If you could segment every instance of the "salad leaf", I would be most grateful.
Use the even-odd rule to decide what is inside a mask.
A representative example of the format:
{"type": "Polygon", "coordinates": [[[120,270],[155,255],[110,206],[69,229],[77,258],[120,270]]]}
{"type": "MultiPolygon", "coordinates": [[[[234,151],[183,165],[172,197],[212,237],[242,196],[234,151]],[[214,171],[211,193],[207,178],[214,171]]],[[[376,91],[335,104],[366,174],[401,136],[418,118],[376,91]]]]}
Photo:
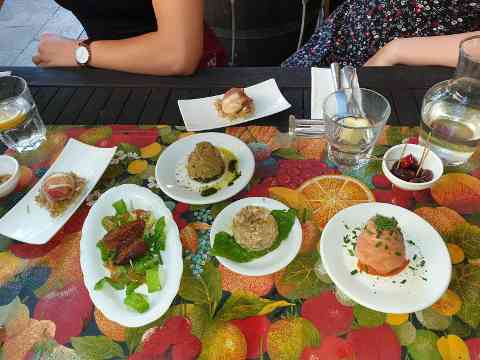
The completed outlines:
{"type": "Polygon", "coordinates": [[[115,251],[110,250],[108,249],[103,241],[99,241],[98,243],[97,241],[96,247],[100,250],[101,254],[101,258],[103,262],[107,262],[115,257],[115,251]]]}
{"type": "Polygon", "coordinates": [[[118,226],[116,217],[114,216],[105,216],[102,220],[102,225],[104,229],[108,232],[112,231],[113,230],[118,226]]]}
{"type": "Polygon", "coordinates": [[[287,211],[283,210],[273,210],[271,213],[275,219],[278,227],[278,234],[277,238],[271,247],[267,249],[258,251],[247,250],[237,243],[232,235],[225,232],[216,233],[213,247],[210,252],[214,256],[221,256],[240,263],[244,263],[263,256],[279,247],[281,242],[287,238],[295,221],[295,211],[291,209],[287,211]]]}
{"type": "Polygon", "coordinates": [[[142,284],[139,282],[130,282],[126,287],[126,294],[127,296],[134,292],[134,290],[140,286],[142,284]]]}
{"type": "Polygon", "coordinates": [[[122,199],[113,203],[112,205],[116,211],[116,215],[122,215],[128,212],[127,206],[123,199],[122,199]]]}
{"type": "Polygon", "coordinates": [[[165,250],[165,242],[166,238],[165,231],[166,222],[164,217],[161,217],[155,224],[154,228],[153,233],[149,234],[145,234],[144,239],[150,247],[150,250],[157,253],[165,250]]]}
{"type": "Polygon", "coordinates": [[[225,232],[220,232],[215,235],[214,245],[210,252],[214,256],[221,256],[227,258],[236,262],[241,263],[248,262],[256,258],[263,256],[267,252],[263,251],[250,251],[240,246],[235,240],[233,236],[225,232]]]}
{"type": "Polygon", "coordinates": [[[161,286],[159,274],[159,269],[158,265],[156,266],[146,270],[146,281],[148,289],[148,292],[151,293],[161,290],[161,286]]]}
{"type": "Polygon", "coordinates": [[[278,234],[277,241],[281,241],[285,240],[288,236],[294,224],[296,216],[295,210],[289,209],[288,211],[280,210],[271,210],[271,214],[275,219],[277,223],[278,229],[278,234]]]}
{"type": "Polygon", "coordinates": [[[139,274],[142,275],[146,274],[147,270],[157,266],[157,265],[162,263],[161,258],[158,254],[147,254],[142,257],[142,258],[135,260],[133,267],[134,271],[139,274]]]}
{"type": "Polygon", "coordinates": [[[114,289],[118,290],[122,290],[125,288],[125,284],[123,282],[119,281],[115,281],[109,277],[104,277],[95,284],[94,289],[97,290],[102,290],[106,283],[110,284],[114,289]]]}
{"type": "Polygon", "coordinates": [[[149,310],[149,304],[145,295],[139,293],[133,292],[129,293],[124,300],[124,304],[128,306],[132,309],[140,313],[143,313],[149,310]]]}

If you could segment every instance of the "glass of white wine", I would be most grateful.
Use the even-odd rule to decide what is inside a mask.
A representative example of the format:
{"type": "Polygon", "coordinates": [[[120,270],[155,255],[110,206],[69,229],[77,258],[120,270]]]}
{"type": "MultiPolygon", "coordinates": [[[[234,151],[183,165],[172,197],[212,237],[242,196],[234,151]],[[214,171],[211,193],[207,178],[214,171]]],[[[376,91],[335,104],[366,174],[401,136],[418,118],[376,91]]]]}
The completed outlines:
{"type": "Polygon", "coordinates": [[[16,76],[5,76],[0,78],[0,140],[8,147],[18,152],[33,150],[39,147],[46,138],[46,129],[25,80],[16,76]]]}

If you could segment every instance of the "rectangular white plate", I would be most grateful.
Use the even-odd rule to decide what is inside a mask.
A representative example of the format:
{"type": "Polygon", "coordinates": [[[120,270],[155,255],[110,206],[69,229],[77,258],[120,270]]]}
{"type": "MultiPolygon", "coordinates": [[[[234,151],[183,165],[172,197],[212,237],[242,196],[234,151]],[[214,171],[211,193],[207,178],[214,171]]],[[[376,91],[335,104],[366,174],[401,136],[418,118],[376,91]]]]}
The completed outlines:
{"type": "Polygon", "coordinates": [[[115,153],[116,148],[100,148],[88,145],[71,138],[58,158],[46,173],[28,193],[6,214],[0,220],[0,234],[25,243],[36,244],[43,244],[49,241],[74,213],[93,189],[103,174],[115,153]],[[34,198],[38,195],[42,183],[50,174],[57,172],[73,172],[87,180],[86,187],[73,204],[60,216],[56,218],[51,217],[47,209],[39,207],[34,198]]]}
{"type": "Polygon", "coordinates": [[[188,100],[177,100],[187,131],[200,131],[226,127],[243,123],[275,114],[291,107],[290,103],[284,98],[277,85],[275,79],[270,79],[261,83],[245,88],[245,93],[254,100],[255,112],[251,116],[244,118],[233,120],[226,119],[219,116],[214,105],[215,100],[223,98],[223,94],[210,97],[188,100]]]}

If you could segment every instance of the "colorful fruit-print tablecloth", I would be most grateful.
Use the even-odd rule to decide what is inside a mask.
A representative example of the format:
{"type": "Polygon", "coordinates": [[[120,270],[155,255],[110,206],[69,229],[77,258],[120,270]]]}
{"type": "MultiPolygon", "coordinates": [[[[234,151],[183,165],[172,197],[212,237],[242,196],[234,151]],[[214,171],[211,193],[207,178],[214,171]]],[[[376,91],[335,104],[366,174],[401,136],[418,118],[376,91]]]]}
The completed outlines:
{"type": "MultiPolygon", "coordinates": [[[[76,138],[86,143],[103,147],[118,146],[118,151],[98,185],[78,211],[47,244],[39,246],[24,244],[2,237],[0,243],[0,359],[195,359],[270,359],[274,360],[313,359],[415,359],[480,359],[480,157],[476,153],[467,165],[451,170],[430,190],[412,193],[394,188],[381,173],[379,162],[373,162],[363,169],[345,175],[359,179],[339,178],[352,186],[359,185],[368,196],[382,202],[389,202],[415,211],[437,229],[448,245],[455,266],[450,288],[434,306],[414,314],[387,314],[373,311],[354,303],[339,292],[319,266],[318,242],[325,219],[325,204],[318,204],[320,211],[309,211],[311,193],[294,190],[315,177],[339,174],[338,170],[325,159],[326,142],[322,139],[299,140],[287,146],[275,128],[254,126],[227,129],[227,132],[245,141],[255,154],[256,170],[252,182],[237,198],[252,196],[270,196],[282,201],[302,214],[303,241],[300,253],[286,268],[272,275],[257,277],[242,276],[230,271],[209,256],[209,227],[215,217],[228,202],[205,206],[193,206],[168,199],[157,187],[154,176],[154,165],[163,149],[178,139],[192,134],[167,126],[141,128],[134,126],[90,127],[53,127],[48,129],[48,141],[35,152],[19,155],[6,151],[21,162],[21,179],[14,193],[0,200],[0,216],[10,209],[43,175],[61,151],[68,138],[76,138]],[[101,193],[114,186],[125,183],[140,184],[160,195],[172,211],[181,233],[184,261],[184,272],[178,296],[167,313],[151,325],[140,328],[125,328],[108,320],[93,304],[84,285],[79,260],[80,231],[89,209],[101,193]]],[[[416,142],[417,129],[388,127],[374,151],[380,157],[389,146],[403,142],[416,142]]],[[[347,184],[340,193],[347,191],[347,184]]]]}

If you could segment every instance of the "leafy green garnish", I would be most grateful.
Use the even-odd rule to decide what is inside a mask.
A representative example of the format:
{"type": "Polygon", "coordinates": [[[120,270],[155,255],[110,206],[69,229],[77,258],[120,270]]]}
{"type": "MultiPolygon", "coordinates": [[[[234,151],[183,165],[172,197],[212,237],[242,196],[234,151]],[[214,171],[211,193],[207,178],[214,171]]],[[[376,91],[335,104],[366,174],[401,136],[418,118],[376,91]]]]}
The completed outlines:
{"type": "Polygon", "coordinates": [[[164,216],[156,222],[153,233],[147,234],[144,235],[144,241],[149,245],[150,251],[155,252],[153,253],[158,253],[165,250],[165,242],[166,238],[165,231],[165,227],[166,225],[164,216]]]}
{"type": "Polygon", "coordinates": [[[376,228],[377,232],[380,233],[386,230],[390,231],[396,229],[398,225],[398,221],[393,217],[389,218],[378,214],[375,217],[374,221],[376,228]]]}
{"type": "Polygon", "coordinates": [[[148,292],[151,293],[161,290],[161,286],[159,274],[159,269],[158,265],[156,266],[151,268],[147,270],[146,271],[146,281],[148,289],[148,292]]]}
{"type": "Polygon", "coordinates": [[[104,277],[95,284],[94,288],[95,290],[99,290],[103,289],[104,285],[107,283],[115,289],[117,290],[121,290],[125,288],[125,283],[124,283],[120,281],[115,281],[109,277],[104,277]]]}
{"type": "Polygon", "coordinates": [[[225,232],[220,232],[215,235],[214,245],[210,252],[214,256],[221,256],[229,259],[239,263],[243,263],[248,262],[254,259],[265,255],[268,251],[268,249],[260,251],[251,251],[244,248],[238,244],[235,240],[233,236],[225,232]]]}
{"type": "Polygon", "coordinates": [[[277,248],[283,240],[287,238],[295,221],[295,210],[290,210],[286,211],[282,210],[273,210],[271,213],[277,222],[278,230],[278,236],[270,248],[258,251],[249,250],[244,248],[236,242],[233,236],[225,232],[220,232],[215,235],[214,245],[210,253],[215,256],[221,256],[240,263],[244,263],[263,256],[277,248]]]}
{"type": "Polygon", "coordinates": [[[123,199],[122,199],[113,203],[112,205],[116,211],[116,215],[122,215],[128,212],[127,206],[123,199]]]}
{"type": "Polygon", "coordinates": [[[285,240],[288,236],[295,221],[296,214],[294,209],[289,209],[288,211],[280,210],[271,210],[271,214],[275,219],[277,223],[278,229],[278,234],[277,241],[281,241],[285,240]]]}
{"type": "Polygon", "coordinates": [[[102,220],[102,225],[104,229],[108,232],[112,231],[113,230],[118,226],[116,217],[114,216],[105,216],[102,220]]]}
{"type": "Polygon", "coordinates": [[[126,294],[127,296],[134,292],[134,290],[140,286],[142,284],[139,282],[130,282],[126,287],[126,294]]]}
{"type": "Polygon", "coordinates": [[[115,201],[112,205],[114,209],[115,209],[116,215],[122,215],[128,212],[127,205],[123,199],[119,199],[121,200],[115,201]]]}
{"type": "Polygon", "coordinates": [[[161,258],[158,254],[147,254],[141,258],[136,260],[133,264],[133,268],[136,273],[141,275],[145,274],[147,270],[157,266],[157,265],[162,263],[161,258]]]}
{"type": "Polygon", "coordinates": [[[139,293],[133,292],[129,293],[124,300],[124,304],[128,306],[132,309],[140,313],[143,313],[149,310],[149,304],[145,295],[139,293]]]}
{"type": "MultiPolygon", "coordinates": [[[[96,283],[95,290],[101,290],[107,283],[117,290],[122,290],[126,288],[126,296],[124,303],[131,308],[140,313],[147,311],[149,307],[148,298],[144,295],[134,292],[139,287],[146,282],[149,293],[161,290],[161,284],[159,270],[159,266],[162,262],[160,251],[165,250],[165,246],[166,236],[165,232],[166,224],[164,216],[157,221],[149,211],[145,214],[141,214],[145,221],[147,229],[144,234],[144,240],[149,248],[148,253],[138,259],[132,260],[129,265],[113,267],[111,276],[103,278],[96,283]]],[[[102,218],[102,225],[108,231],[113,230],[127,223],[135,220],[139,214],[128,212],[126,204],[124,200],[120,200],[111,205],[115,208],[116,213],[114,216],[110,216],[102,218]]],[[[96,244],[101,253],[102,262],[107,263],[111,261],[116,257],[116,251],[111,251],[107,248],[105,243],[101,240],[96,244]]]]}
{"type": "Polygon", "coordinates": [[[103,262],[107,262],[115,257],[115,251],[111,250],[108,249],[103,241],[99,241],[98,243],[97,241],[96,247],[100,250],[101,254],[101,258],[103,262]]]}
{"type": "Polygon", "coordinates": [[[218,192],[218,189],[214,187],[207,187],[201,191],[201,196],[205,197],[208,196],[212,195],[218,192]]]}

